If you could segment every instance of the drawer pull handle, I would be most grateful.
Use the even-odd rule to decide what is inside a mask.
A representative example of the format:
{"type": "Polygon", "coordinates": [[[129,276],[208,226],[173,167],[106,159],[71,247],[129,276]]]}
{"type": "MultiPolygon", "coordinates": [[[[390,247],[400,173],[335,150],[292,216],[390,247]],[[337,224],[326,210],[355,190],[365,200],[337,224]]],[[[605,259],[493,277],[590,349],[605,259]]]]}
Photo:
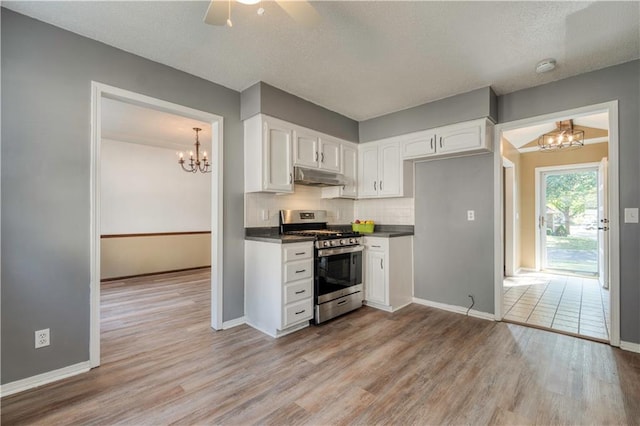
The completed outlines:
{"type": "Polygon", "coordinates": [[[347,300],[344,300],[339,302],[338,301],[337,306],[339,306],[347,303],[347,300]]]}
{"type": "Polygon", "coordinates": [[[303,269],[301,270],[296,270],[295,272],[296,274],[305,272],[306,270],[307,269],[303,269]]]}
{"type": "Polygon", "coordinates": [[[295,253],[296,256],[303,255],[307,253],[305,252],[299,252],[295,253]]]}
{"type": "Polygon", "coordinates": [[[381,246],[377,245],[373,245],[370,247],[375,248],[381,248],[381,246]]]}
{"type": "Polygon", "coordinates": [[[295,294],[301,294],[306,292],[306,290],[299,290],[301,291],[296,291],[295,294]]]}
{"type": "Polygon", "coordinates": [[[295,315],[298,315],[303,313],[307,310],[304,310],[296,312],[295,311],[295,315]]]}

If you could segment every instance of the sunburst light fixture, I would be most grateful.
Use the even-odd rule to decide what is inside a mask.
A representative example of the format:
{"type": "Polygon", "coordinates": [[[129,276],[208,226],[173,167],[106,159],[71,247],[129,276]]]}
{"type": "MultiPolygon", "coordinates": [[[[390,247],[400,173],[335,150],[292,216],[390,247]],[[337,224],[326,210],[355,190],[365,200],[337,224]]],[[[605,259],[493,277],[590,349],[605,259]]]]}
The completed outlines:
{"type": "Polygon", "coordinates": [[[584,146],[584,131],[574,129],[573,122],[572,120],[565,120],[556,123],[557,128],[550,132],[544,134],[538,138],[538,145],[541,151],[546,152],[550,152],[563,150],[576,149],[584,146]]]}
{"type": "Polygon", "coordinates": [[[202,173],[208,173],[212,172],[209,170],[210,164],[207,155],[206,151],[203,152],[203,157],[201,161],[200,156],[200,144],[198,136],[198,132],[203,129],[195,127],[192,129],[196,132],[195,153],[195,159],[193,151],[190,151],[189,155],[190,157],[187,166],[185,166],[186,161],[182,152],[179,153],[179,158],[178,162],[184,171],[192,173],[195,173],[199,171],[202,173]]]}

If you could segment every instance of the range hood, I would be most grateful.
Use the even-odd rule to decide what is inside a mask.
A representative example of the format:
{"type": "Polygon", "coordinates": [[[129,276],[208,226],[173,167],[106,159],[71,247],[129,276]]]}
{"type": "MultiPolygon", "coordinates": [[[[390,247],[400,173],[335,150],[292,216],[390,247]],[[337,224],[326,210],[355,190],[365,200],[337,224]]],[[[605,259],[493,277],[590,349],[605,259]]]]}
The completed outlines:
{"type": "Polygon", "coordinates": [[[294,183],[311,186],[319,186],[323,187],[328,186],[342,186],[348,183],[344,176],[340,174],[323,170],[302,168],[300,167],[294,167],[294,183]]]}

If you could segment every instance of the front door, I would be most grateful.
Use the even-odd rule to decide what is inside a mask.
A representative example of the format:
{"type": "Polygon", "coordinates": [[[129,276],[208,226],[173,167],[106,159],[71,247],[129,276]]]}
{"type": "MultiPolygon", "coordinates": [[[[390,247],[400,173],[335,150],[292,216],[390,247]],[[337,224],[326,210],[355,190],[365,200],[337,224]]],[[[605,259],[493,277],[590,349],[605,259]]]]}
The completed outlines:
{"type": "Polygon", "coordinates": [[[598,257],[598,225],[600,205],[598,194],[598,167],[557,169],[541,173],[540,203],[538,221],[540,235],[541,263],[542,270],[573,273],[590,276],[599,276],[600,263],[598,257]]]}

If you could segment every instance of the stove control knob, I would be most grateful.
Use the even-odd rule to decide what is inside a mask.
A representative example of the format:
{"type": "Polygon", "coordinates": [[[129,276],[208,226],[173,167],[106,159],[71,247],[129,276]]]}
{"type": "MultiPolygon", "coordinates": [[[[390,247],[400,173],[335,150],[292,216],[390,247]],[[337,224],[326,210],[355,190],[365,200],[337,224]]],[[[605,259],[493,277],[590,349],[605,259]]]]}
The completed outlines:
{"type": "Polygon", "coordinates": [[[330,242],[332,247],[333,246],[338,245],[338,241],[336,240],[331,240],[330,242]]]}
{"type": "Polygon", "coordinates": [[[328,241],[324,241],[323,243],[324,247],[328,247],[330,246],[330,242],[328,241]]]}
{"type": "Polygon", "coordinates": [[[349,243],[351,244],[355,244],[356,242],[354,238],[350,238],[352,239],[349,239],[349,243]]]}
{"type": "Polygon", "coordinates": [[[340,245],[346,245],[348,244],[348,240],[344,239],[341,239],[340,241],[340,245]]]}

